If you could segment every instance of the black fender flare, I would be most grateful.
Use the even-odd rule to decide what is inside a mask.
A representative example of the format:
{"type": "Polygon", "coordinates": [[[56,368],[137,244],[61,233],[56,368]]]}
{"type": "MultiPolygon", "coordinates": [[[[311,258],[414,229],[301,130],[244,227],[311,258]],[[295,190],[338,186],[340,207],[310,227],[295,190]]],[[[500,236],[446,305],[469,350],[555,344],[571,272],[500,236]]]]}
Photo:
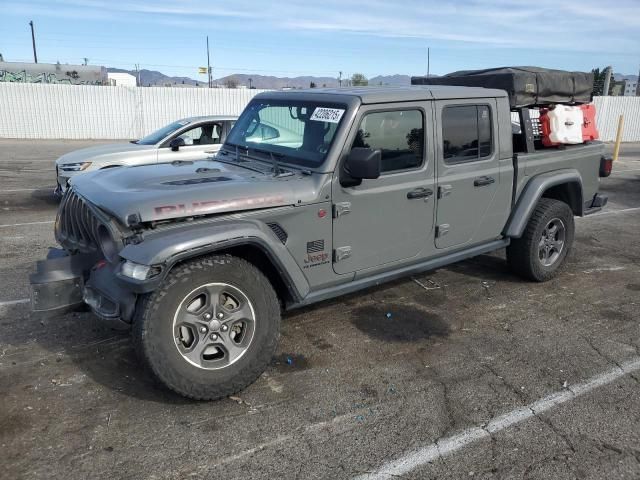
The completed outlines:
{"type": "Polygon", "coordinates": [[[194,224],[185,224],[184,227],[149,233],[141,243],[128,245],[118,253],[122,259],[145,265],[159,266],[162,270],[159,275],[143,281],[138,281],[118,274],[119,280],[126,282],[135,292],[146,293],[155,290],[166,275],[177,263],[196,257],[221,251],[233,247],[248,245],[260,249],[274,266],[294,302],[299,301],[309,293],[310,287],[300,268],[289,251],[279,240],[266,224],[253,220],[232,220],[228,221],[194,224]]]}
{"type": "MultiPolygon", "coordinates": [[[[547,190],[555,186],[571,183],[578,184],[580,192],[580,208],[582,209],[583,187],[582,177],[578,171],[574,169],[565,169],[546,173],[532,177],[523,189],[502,233],[507,237],[516,238],[521,237],[532,214],[538,202],[547,190]]],[[[582,210],[578,214],[582,215],[582,210]]]]}

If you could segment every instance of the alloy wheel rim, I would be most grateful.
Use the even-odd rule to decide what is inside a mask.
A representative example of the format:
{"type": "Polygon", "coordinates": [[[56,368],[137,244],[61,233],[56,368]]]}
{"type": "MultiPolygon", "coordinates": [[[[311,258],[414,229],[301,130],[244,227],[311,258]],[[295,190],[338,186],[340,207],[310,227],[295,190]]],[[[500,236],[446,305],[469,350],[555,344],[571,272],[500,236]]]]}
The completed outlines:
{"type": "Polygon", "coordinates": [[[564,249],[566,236],[566,228],[562,220],[558,218],[554,218],[549,221],[543,230],[538,246],[538,258],[542,265],[546,267],[552,266],[560,257],[564,249]]]}
{"type": "Polygon", "coordinates": [[[255,332],[255,313],[252,303],[244,292],[235,286],[225,283],[209,283],[196,288],[186,295],[175,312],[172,326],[174,343],[182,358],[192,365],[205,370],[215,370],[227,367],[238,361],[247,351],[253,340],[255,332]]]}

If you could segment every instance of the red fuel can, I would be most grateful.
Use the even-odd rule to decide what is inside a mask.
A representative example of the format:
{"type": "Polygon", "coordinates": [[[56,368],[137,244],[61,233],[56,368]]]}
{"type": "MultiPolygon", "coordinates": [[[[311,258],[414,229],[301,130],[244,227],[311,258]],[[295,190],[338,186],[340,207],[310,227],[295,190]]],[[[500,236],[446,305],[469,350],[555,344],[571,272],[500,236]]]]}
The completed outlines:
{"type": "Polygon", "coordinates": [[[596,121],[595,117],[596,113],[595,106],[594,104],[585,104],[580,106],[584,117],[582,129],[583,141],[586,142],[598,139],[599,135],[596,125],[596,121]]]}

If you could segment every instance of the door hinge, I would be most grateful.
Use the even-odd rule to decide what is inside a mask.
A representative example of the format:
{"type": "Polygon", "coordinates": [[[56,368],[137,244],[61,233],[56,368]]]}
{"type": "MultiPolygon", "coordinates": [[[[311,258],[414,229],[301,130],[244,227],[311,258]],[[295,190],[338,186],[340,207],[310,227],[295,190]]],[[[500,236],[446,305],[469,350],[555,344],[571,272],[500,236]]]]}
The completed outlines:
{"type": "Polygon", "coordinates": [[[351,203],[349,202],[340,202],[333,205],[333,218],[338,218],[351,212],[351,203]]]}
{"type": "Polygon", "coordinates": [[[436,237],[440,237],[444,236],[448,233],[450,229],[450,225],[448,224],[442,224],[437,226],[436,227],[436,237]]]}
{"type": "Polygon", "coordinates": [[[450,195],[452,190],[452,186],[450,185],[442,185],[438,187],[438,198],[440,199],[450,195]]]}
{"type": "Polygon", "coordinates": [[[351,246],[342,246],[344,247],[335,248],[333,258],[334,256],[334,263],[336,263],[342,260],[344,260],[351,257],[352,250],[351,246]]]}

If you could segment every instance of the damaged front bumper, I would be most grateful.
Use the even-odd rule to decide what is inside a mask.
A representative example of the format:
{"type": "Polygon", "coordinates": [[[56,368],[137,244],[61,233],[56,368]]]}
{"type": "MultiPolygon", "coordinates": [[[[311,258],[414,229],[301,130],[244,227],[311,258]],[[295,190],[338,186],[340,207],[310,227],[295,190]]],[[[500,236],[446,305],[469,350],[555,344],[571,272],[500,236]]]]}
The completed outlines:
{"type": "Polygon", "coordinates": [[[46,260],[37,261],[36,272],[30,276],[32,312],[43,314],[53,314],[80,309],[86,304],[100,318],[115,328],[129,328],[134,314],[137,296],[113,275],[116,267],[92,254],[67,255],[63,250],[52,249],[46,260]]]}

